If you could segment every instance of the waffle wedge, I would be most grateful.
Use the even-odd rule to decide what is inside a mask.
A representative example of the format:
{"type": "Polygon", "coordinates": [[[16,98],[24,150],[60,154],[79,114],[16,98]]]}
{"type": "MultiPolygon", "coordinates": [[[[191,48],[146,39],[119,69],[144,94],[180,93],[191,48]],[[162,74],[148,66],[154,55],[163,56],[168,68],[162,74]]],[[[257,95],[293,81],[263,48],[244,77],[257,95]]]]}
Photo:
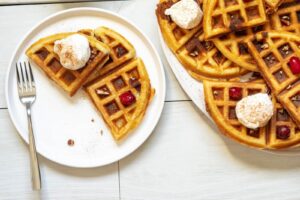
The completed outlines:
{"type": "Polygon", "coordinates": [[[300,28],[298,16],[298,12],[300,15],[300,2],[297,0],[289,0],[289,3],[284,3],[276,12],[271,15],[270,20],[271,24],[269,22],[264,25],[252,28],[249,28],[245,30],[233,33],[228,34],[221,37],[217,37],[212,39],[215,45],[222,53],[225,56],[230,60],[251,71],[258,71],[257,65],[255,61],[252,57],[248,50],[247,45],[245,45],[246,40],[248,39],[258,32],[263,31],[269,31],[273,29],[276,30],[283,30],[300,34],[300,28]]]}
{"type": "Polygon", "coordinates": [[[109,28],[105,27],[99,27],[94,30],[94,37],[95,37],[100,41],[106,44],[110,47],[109,60],[99,71],[99,75],[103,75],[111,71],[125,62],[135,57],[136,53],[134,46],[130,43],[127,39],[117,32],[109,28]]]}
{"type": "MultiPolygon", "coordinates": [[[[181,47],[189,40],[194,36],[194,34],[200,30],[201,26],[199,26],[189,30],[180,28],[180,27],[173,22],[170,16],[165,15],[165,10],[169,8],[179,0],[160,0],[158,6],[157,4],[156,14],[159,26],[164,39],[166,42],[169,48],[175,53],[181,47]]],[[[200,0],[198,0],[199,5],[201,5],[200,0]]]]}
{"type": "Polygon", "coordinates": [[[235,87],[241,88],[243,97],[257,93],[266,93],[268,90],[266,84],[253,82],[249,83],[230,82],[212,81],[204,81],[204,87],[205,101],[207,110],[212,118],[215,122],[221,132],[225,135],[241,143],[251,146],[259,148],[266,148],[267,127],[260,128],[255,130],[249,129],[242,125],[238,120],[236,116],[235,108],[238,101],[232,100],[229,96],[229,92],[230,88],[235,87]]]}
{"type": "Polygon", "coordinates": [[[266,10],[268,14],[271,14],[277,11],[278,7],[285,1],[283,0],[264,0],[266,5],[266,10]]]}
{"type": "Polygon", "coordinates": [[[296,125],[289,115],[288,113],[282,106],[279,102],[275,102],[275,110],[274,115],[271,120],[269,124],[269,129],[268,148],[271,149],[280,149],[292,147],[299,146],[300,142],[300,130],[296,125]],[[284,127],[289,130],[290,134],[285,137],[281,136],[277,133],[279,129],[284,127]]]}
{"type": "Polygon", "coordinates": [[[85,90],[97,109],[101,114],[104,120],[110,129],[115,140],[119,141],[123,138],[141,122],[145,113],[154,91],[151,87],[150,81],[145,67],[141,59],[137,58],[130,61],[121,66],[112,73],[109,73],[94,80],[85,86],[85,90]],[[130,105],[125,106],[120,99],[121,95],[129,92],[135,96],[135,101],[130,105]]]}
{"type": "Polygon", "coordinates": [[[289,1],[283,3],[279,8],[275,14],[271,15],[271,19],[272,25],[274,30],[278,30],[285,31],[293,32],[299,35],[300,33],[300,1],[298,0],[287,0],[289,1]]]}
{"type": "Polygon", "coordinates": [[[60,63],[59,58],[53,49],[54,47],[54,43],[56,40],[60,40],[69,36],[76,33],[60,33],[43,38],[39,40],[32,45],[26,50],[26,54],[38,67],[44,71],[46,75],[71,96],[73,96],[77,91],[94,71],[98,67],[102,67],[108,60],[109,48],[103,43],[98,41],[94,38],[89,36],[84,35],[88,39],[91,49],[91,56],[85,67],[78,70],[69,70],[63,67],[60,63]]]}
{"type": "Polygon", "coordinates": [[[262,75],[274,94],[285,109],[286,109],[297,125],[300,125],[300,95],[300,86],[299,84],[300,80],[300,76],[293,74],[290,68],[289,63],[291,57],[295,56],[300,58],[300,37],[293,33],[288,32],[276,31],[271,31],[267,32],[261,32],[255,35],[252,39],[247,42],[249,50],[257,62],[262,75]]]}
{"type": "Polygon", "coordinates": [[[104,66],[96,69],[86,82],[89,82],[96,78],[112,71],[119,66],[129,60],[134,58],[136,54],[135,48],[134,47],[127,39],[117,32],[109,28],[105,27],[99,27],[94,30],[90,29],[83,29],[79,31],[79,32],[84,34],[90,36],[94,37],[101,42],[105,43],[110,49],[109,58],[108,62],[106,62],[104,66]]]}
{"type": "Polygon", "coordinates": [[[247,73],[247,70],[245,70],[226,58],[214,45],[212,42],[204,40],[204,34],[200,31],[189,41],[181,48],[177,51],[176,55],[178,59],[183,65],[187,70],[192,72],[197,76],[192,76],[198,80],[204,80],[200,77],[211,78],[221,78],[226,79],[240,76],[241,75],[247,73]]]}
{"type": "Polygon", "coordinates": [[[265,10],[263,0],[253,0],[249,1],[235,0],[204,0],[204,13],[203,24],[205,36],[206,39],[225,34],[230,32],[239,31],[247,28],[261,25],[267,22],[267,19],[265,10]]]}
{"type": "Polygon", "coordinates": [[[221,37],[216,37],[211,40],[214,44],[223,55],[230,60],[240,66],[248,70],[253,71],[258,71],[257,65],[255,60],[251,55],[248,50],[247,44],[245,42],[256,33],[265,30],[270,30],[269,26],[267,25],[263,25],[259,26],[240,31],[227,34],[221,37]]]}

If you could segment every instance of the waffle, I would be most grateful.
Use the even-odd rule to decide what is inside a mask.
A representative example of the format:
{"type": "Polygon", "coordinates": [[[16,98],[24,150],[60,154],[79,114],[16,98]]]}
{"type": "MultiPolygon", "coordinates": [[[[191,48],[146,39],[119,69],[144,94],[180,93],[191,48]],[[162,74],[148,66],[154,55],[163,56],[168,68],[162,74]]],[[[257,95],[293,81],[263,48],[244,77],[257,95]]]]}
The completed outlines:
{"type": "Polygon", "coordinates": [[[89,78],[86,82],[90,82],[91,81],[99,76],[103,75],[112,71],[119,66],[129,60],[135,57],[136,53],[135,49],[131,43],[125,38],[120,34],[113,30],[106,27],[99,27],[94,30],[90,29],[85,29],[78,31],[80,32],[87,35],[95,37],[98,40],[108,45],[110,49],[109,58],[108,62],[102,67],[94,71],[94,72],[89,78]]]}
{"type": "Polygon", "coordinates": [[[225,57],[223,55],[214,45],[212,42],[206,41],[204,40],[204,36],[203,32],[199,32],[189,41],[181,48],[177,51],[176,55],[178,59],[188,71],[195,72],[193,73],[199,76],[192,76],[198,80],[204,80],[196,77],[215,78],[221,78],[226,79],[240,76],[241,75],[247,73],[247,71],[232,62],[225,57]]]}
{"type": "Polygon", "coordinates": [[[235,108],[238,101],[230,99],[229,94],[230,88],[235,87],[242,88],[243,97],[257,93],[261,92],[266,93],[268,90],[266,85],[261,83],[250,83],[228,82],[220,82],[204,81],[204,90],[206,106],[207,110],[215,122],[219,129],[223,134],[232,138],[236,140],[241,143],[251,146],[259,148],[266,148],[266,142],[267,128],[265,127],[254,130],[247,128],[240,123],[236,117],[235,108]]]}
{"type": "Polygon", "coordinates": [[[226,79],[239,76],[243,74],[247,73],[247,71],[232,62],[225,57],[223,55],[214,45],[212,42],[206,41],[204,39],[204,35],[202,31],[200,31],[189,41],[181,48],[177,51],[176,55],[178,59],[188,71],[192,72],[192,76],[198,80],[201,80],[209,78],[222,78],[226,79]]]}
{"type": "Polygon", "coordinates": [[[267,13],[270,14],[275,13],[273,12],[277,11],[278,7],[285,1],[283,0],[263,0],[265,1],[267,13]]]}
{"type": "Polygon", "coordinates": [[[237,101],[231,100],[230,101],[229,92],[230,87],[238,87],[243,89],[243,97],[254,94],[258,92],[267,92],[268,90],[265,83],[263,81],[246,83],[228,82],[204,81],[204,86],[206,106],[208,111],[222,133],[234,139],[243,144],[254,147],[264,149],[279,149],[299,146],[300,142],[300,130],[280,103],[276,101],[276,98],[272,98],[274,106],[274,114],[271,120],[265,127],[255,130],[249,129],[242,125],[237,119],[235,113],[235,108],[237,101]],[[287,127],[290,131],[290,136],[285,138],[280,137],[277,133],[277,129],[283,126],[287,127]]]}
{"type": "Polygon", "coordinates": [[[279,30],[293,32],[297,34],[300,34],[300,1],[298,0],[289,0],[289,1],[281,5],[277,12],[275,13],[271,16],[271,20],[274,30],[279,30]]]}
{"type": "Polygon", "coordinates": [[[103,66],[99,72],[99,75],[103,75],[111,71],[125,62],[135,57],[136,53],[135,49],[131,43],[125,38],[120,34],[113,30],[106,27],[100,27],[94,30],[94,36],[100,41],[106,44],[110,47],[109,61],[103,66]]]}
{"type": "Polygon", "coordinates": [[[300,97],[298,93],[300,94],[299,75],[294,75],[290,69],[288,62],[292,56],[300,57],[300,37],[292,33],[287,32],[275,31],[271,31],[269,32],[262,32],[255,35],[248,43],[249,50],[257,62],[262,75],[280,102],[294,120],[298,126],[300,123],[300,112],[298,102],[300,103],[300,97]]]}
{"type": "Polygon", "coordinates": [[[280,103],[276,102],[275,105],[275,110],[273,118],[271,120],[269,129],[270,135],[269,133],[268,144],[268,148],[273,149],[278,149],[299,146],[300,142],[300,130],[296,125],[292,119],[290,117],[288,113],[282,106],[280,103]],[[283,126],[288,127],[290,131],[290,136],[287,138],[280,138],[276,133],[278,128],[282,127],[283,126]]]}
{"type": "Polygon", "coordinates": [[[264,30],[268,30],[270,29],[268,25],[263,25],[259,26],[240,31],[227,34],[221,37],[216,37],[211,40],[214,44],[223,55],[233,62],[242,67],[248,70],[253,71],[258,71],[257,65],[255,60],[251,55],[248,50],[248,48],[246,44],[245,45],[245,41],[251,37],[256,33],[264,30]]]}
{"type": "Polygon", "coordinates": [[[263,0],[253,0],[249,1],[237,0],[204,0],[204,15],[203,24],[205,36],[206,39],[210,39],[210,38],[231,32],[239,31],[247,28],[261,25],[267,22],[267,19],[265,10],[263,0]]]}
{"type": "Polygon", "coordinates": [[[38,67],[42,69],[48,77],[64,90],[72,97],[98,66],[102,67],[108,60],[109,48],[105,44],[98,41],[92,37],[86,36],[89,42],[91,49],[91,56],[86,66],[78,70],[69,70],[63,67],[60,63],[59,58],[53,49],[55,40],[56,41],[76,33],[60,33],[43,38],[38,41],[32,45],[26,50],[26,54],[30,59],[36,63],[38,67]]]}
{"type": "Polygon", "coordinates": [[[300,34],[300,24],[298,21],[298,13],[300,13],[300,1],[296,0],[289,0],[289,3],[285,3],[281,6],[277,12],[271,15],[271,23],[267,23],[263,25],[242,31],[237,32],[228,34],[221,37],[211,39],[215,45],[222,53],[225,56],[230,60],[241,66],[246,69],[253,71],[258,71],[257,64],[248,51],[247,46],[244,42],[250,37],[251,37],[258,32],[263,31],[269,31],[273,29],[276,30],[283,30],[293,32],[300,34]]]}
{"type": "MultiPolygon", "coordinates": [[[[173,4],[177,2],[179,0],[160,0],[159,4],[157,5],[156,14],[161,31],[164,38],[168,46],[174,53],[188,41],[194,36],[194,34],[200,30],[201,26],[199,26],[189,30],[180,28],[179,26],[172,21],[171,17],[164,14],[166,9],[170,8],[173,4]]],[[[201,6],[200,0],[198,0],[198,1],[201,6]]]]}
{"type": "Polygon", "coordinates": [[[126,135],[140,123],[146,111],[149,102],[152,96],[154,91],[151,87],[150,81],[145,67],[141,59],[136,58],[130,61],[121,66],[115,71],[99,77],[99,78],[89,83],[85,88],[87,93],[94,104],[103,117],[106,123],[111,130],[114,139],[118,141],[125,137],[126,135]],[[125,106],[121,103],[120,96],[129,91],[135,96],[136,100],[130,106],[125,106]]]}

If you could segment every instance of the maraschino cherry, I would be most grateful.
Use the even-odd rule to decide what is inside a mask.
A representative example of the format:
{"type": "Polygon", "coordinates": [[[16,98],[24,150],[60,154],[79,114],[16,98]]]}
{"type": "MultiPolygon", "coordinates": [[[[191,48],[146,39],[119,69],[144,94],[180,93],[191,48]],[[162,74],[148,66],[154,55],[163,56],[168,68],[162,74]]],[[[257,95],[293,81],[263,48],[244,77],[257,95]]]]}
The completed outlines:
{"type": "Polygon", "coordinates": [[[240,100],[242,97],[242,89],[237,87],[233,87],[229,89],[229,93],[230,99],[235,100],[240,100]]]}
{"type": "Polygon", "coordinates": [[[284,125],[282,126],[277,127],[276,134],[277,138],[280,139],[284,140],[289,138],[290,136],[290,128],[287,126],[284,125]]]}
{"type": "Polygon", "coordinates": [[[123,105],[127,107],[128,106],[129,106],[135,102],[136,100],[135,96],[133,95],[131,91],[128,91],[124,93],[119,96],[120,100],[123,105]]]}
{"type": "Polygon", "coordinates": [[[291,70],[293,74],[299,74],[300,72],[300,59],[297,57],[294,56],[290,58],[289,65],[291,70]]]}

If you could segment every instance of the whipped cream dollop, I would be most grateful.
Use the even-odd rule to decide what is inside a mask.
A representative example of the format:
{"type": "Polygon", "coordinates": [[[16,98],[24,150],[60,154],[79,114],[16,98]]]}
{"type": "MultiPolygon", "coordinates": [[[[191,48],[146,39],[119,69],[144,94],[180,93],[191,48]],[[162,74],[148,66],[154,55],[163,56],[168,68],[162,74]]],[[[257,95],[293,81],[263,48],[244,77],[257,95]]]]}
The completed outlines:
{"type": "Polygon", "coordinates": [[[236,114],[239,121],[245,126],[249,128],[254,129],[261,127],[264,127],[272,117],[274,112],[274,109],[273,104],[270,98],[267,94],[263,93],[257,93],[259,94],[252,95],[244,98],[237,103],[236,110],[236,114]]]}
{"type": "Polygon", "coordinates": [[[191,29],[195,27],[200,24],[201,21],[203,16],[203,13],[201,9],[197,3],[193,0],[182,0],[174,4],[168,9],[165,10],[165,15],[167,15],[171,16],[172,20],[180,27],[184,29],[191,29]]]}
{"type": "Polygon", "coordinates": [[[54,48],[54,52],[59,56],[62,66],[68,69],[73,70],[77,70],[85,66],[89,59],[91,54],[89,43],[87,38],[79,34],[74,34],[72,35],[67,37],[61,40],[59,40],[55,41],[54,48]]]}

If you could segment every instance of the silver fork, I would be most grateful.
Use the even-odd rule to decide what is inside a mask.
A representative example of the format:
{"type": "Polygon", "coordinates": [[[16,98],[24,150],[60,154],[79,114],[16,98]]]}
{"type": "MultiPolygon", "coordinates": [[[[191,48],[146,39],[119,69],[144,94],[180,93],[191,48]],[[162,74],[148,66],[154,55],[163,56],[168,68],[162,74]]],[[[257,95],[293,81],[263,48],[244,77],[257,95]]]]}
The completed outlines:
{"type": "Polygon", "coordinates": [[[32,184],[34,190],[40,190],[41,188],[41,182],[39,165],[36,150],[34,135],[32,126],[31,113],[31,107],[34,102],[35,102],[36,96],[36,90],[35,83],[30,63],[28,62],[24,62],[23,65],[20,61],[19,64],[17,62],[16,65],[17,83],[18,87],[19,98],[21,102],[25,105],[28,120],[29,140],[30,163],[31,167],[32,184]]]}

